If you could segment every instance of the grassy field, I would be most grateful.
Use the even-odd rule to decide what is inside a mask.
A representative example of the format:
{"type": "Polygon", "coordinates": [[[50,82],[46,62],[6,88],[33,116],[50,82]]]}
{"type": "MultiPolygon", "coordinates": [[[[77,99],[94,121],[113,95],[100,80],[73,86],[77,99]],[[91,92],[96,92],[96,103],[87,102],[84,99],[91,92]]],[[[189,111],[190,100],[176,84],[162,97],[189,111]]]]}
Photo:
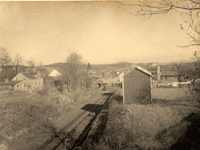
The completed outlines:
{"type": "MultiPolygon", "coordinates": [[[[54,120],[56,120],[61,116],[69,113],[75,108],[85,102],[89,100],[101,91],[100,89],[91,89],[87,90],[82,88],[73,93],[69,93],[65,91],[61,93],[55,89],[44,89],[41,91],[36,91],[31,94],[25,92],[15,91],[0,91],[0,114],[1,112],[0,121],[0,148],[4,146],[9,150],[16,150],[27,149],[29,142],[38,139],[44,139],[44,137],[50,137],[55,136],[56,129],[56,125],[54,120]]],[[[32,149],[28,148],[29,150],[34,149],[34,145],[36,147],[42,143],[37,143],[31,142],[31,148],[32,149]]]]}
{"type": "Polygon", "coordinates": [[[176,100],[185,99],[187,94],[189,96],[190,96],[190,92],[188,88],[154,88],[153,87],[152,92],[153,99],[157,99],[172,100],[176,100]]]}
{"type": "MultiPolygon", "coordinates": [[[[153,99],[153,103],[144,105],[140,104],[124,105],[122,103],[123,98],[121,89],[118,89],[112,99],[112,103],[110,105],[108,119],[103,119],[106,124],[106,128],[102,131],[103,135],[100,139],[98,143],[94,144],[90,149],[114,150],[123,149],[167,149],[177,141],[191,124],[192,123],[185,118],[192,112],[197,112],[199,109],[194,102],[189,101],[193,96],[189,90],[185,88],[154,88],[152,92],[153,99]]],[[[84,89],[78,89],[78,91],[73,93],[68,93],[64,91],[61,93],[54,89],[44,89],[41,91],[36,91],[31,94],[27,94],[26,92],[12,91],[0,91],[0,111],[1,115],[0,120],[0,148],[6,146],[8,150],[16,150],[27,149],[29,141],[33,141],[30,145],[29,150],[34,149],[41,144],[42,140],[46,136],[50,137],[55,136],[56,129],[55,120],[62,116],[71,112],[78,105],[87,101],[92,97],[98,94],[100,95],[101,89],[92,89],[88,90],[84,89]],[[35,139],[41,139],[40,143],[35,142],[35,139]]]]}
{"type": "Polygon", "coordinates": [[[154,88],[152,92],[153,94],[153,103],[149,104],[137,104],[127,105],[122,103],[122,92],[119,88],[112,100],[112,103],[110,107],[108,119],[103,121],[106,122],[106,128],[102,131],[104,136],[98,137],[91,137],[94,138],[100,138],[99,142],[94,144],[88,143],[89,139],[86,142],[83,149],[114,150],[128,150],[132,149],[141,150],[151,150],[172,149],[172,145],[175,145],[178,140],[185,134],[190,126],[193,126],[192,119],[188,119],[188,115],[194,112],[198,112],[200,108],[194,107],[193,103],[188,102],[189,97],[193,96],[188,94],[191,92],[185,88],[154,88]]]}

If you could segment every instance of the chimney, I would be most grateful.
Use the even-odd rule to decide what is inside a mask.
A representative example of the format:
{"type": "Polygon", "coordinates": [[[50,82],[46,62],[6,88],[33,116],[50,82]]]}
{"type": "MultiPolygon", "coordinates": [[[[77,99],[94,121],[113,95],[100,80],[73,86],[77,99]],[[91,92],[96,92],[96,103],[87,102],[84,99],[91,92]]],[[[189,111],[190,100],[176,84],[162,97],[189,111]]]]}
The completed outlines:
{"type": "Polygon", "coordinates": [[[157,68],[157,80],[161,80],[160,65],[158,65],[157,68]]]}
{"type": "Polygon", "coordinates": [[[8,79],[5,79],[5,83],[8,83],[8,79]]]}

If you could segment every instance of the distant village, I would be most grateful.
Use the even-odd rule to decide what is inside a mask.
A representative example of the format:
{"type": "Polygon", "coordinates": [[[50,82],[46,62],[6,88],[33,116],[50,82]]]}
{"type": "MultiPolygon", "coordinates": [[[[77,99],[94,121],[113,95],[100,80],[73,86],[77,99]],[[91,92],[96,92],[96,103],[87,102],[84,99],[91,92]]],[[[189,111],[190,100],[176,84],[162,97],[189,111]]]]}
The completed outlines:
{"type": "MultiPolygon", "coordinates": [[[[154,87],[167,86],[177,86],[181,83],[177,80],[178,75],[176,71],[173,68],[171,64],[151,63],[134,64],[128,63],[123,64],[125,65],[120,66],[120,64],[112,65],[98,65],[92,66],[90,70],[89,69],[88,74],[90,78],[93,83],[121,83],[123,80],[123,76],[128,72],[134,68],[138,66],[139,66],[151,73],[153,84],[154,87]]],[[[29,91],[37,89],[42,89],[46,82],[47,77],[53,81],[55,84],[57,80],[58,81],[59,81],[59,77],[62,76],[64,70],[60,67],[59,66],[61,63],[56,66],[32,67],[26,67],[20,72],[11,78],[5,78],[3,82],[1,78],[0,87],[0,89],[6,89],[4,88],[16,90],[29,91]]],[[[80,85],[84,85],[85,83],[84,76],[80,76],[78,84],[80,85]]],[[[86,67],[80,71],[85,72],[86,72],[86,67]]],[[[189,84],[191,82],[186,80],[185,84],[189,84]]],[[[0,68],[0,73],[2,73],[4,69],[0,68]]]]}

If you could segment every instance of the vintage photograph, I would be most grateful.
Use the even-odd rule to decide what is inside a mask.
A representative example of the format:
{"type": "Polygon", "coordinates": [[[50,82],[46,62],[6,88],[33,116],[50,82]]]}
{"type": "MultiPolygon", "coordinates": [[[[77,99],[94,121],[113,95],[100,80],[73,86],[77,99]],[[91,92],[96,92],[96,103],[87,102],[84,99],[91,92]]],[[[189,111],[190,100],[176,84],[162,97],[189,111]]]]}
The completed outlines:
{"type": "Polygon", "coordinates": [[[96,1],[61,1],[0,1],[0,150],[183,150],[199,150],[200,120],[200,14],[200,0],[168,0],[96,1]]]}

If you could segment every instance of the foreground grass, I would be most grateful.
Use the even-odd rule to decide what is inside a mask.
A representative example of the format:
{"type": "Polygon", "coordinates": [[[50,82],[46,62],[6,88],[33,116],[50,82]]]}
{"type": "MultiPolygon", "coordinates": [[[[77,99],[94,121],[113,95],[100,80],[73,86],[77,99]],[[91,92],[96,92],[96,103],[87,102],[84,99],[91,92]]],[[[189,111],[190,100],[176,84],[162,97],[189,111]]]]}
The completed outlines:
{"type": "MultiPolygon", "coordinates": [[[[186,108],[182,104],[178,109],[172,105],[168,103],[157,103],[159,97],[159,93],[164,91],[165,89],[158,89],[158,91],[154,91],[154,96],[157,96],[157,101],[150,104],[144,105],[140,104],[126,105],[122,103],[122,94],[120,90],[116,92],[112,100],[112,104],[110,105],[108,119],[103,120],[106,124],[106,129],[102,130],[103,134],[88,138],[82,147],[82,149],[109,150],[129,150],[133,149],[150,150],[170,149],[172,145],[186,133],[188,128],[193,124],[184,118],[191,113],[190,109],[186,108]],[[94,139],[100,139],[95,143],[91,142],[92,137],[94,139]]],[[[165,99],[169,98],[169,100],[178,100],[182,99],[185,95],[182,89],[174,89],[178,91],[173,91],[173,89],[166,89],[165,94],[168,93],[165,99]]],[[[91,133],[94,135],[96,133],[91,133]]],[[[191,111],[195,111],[194,109],[191,111]]]]}
{"type": "MultiPolygon", "coordinates": [[[[23,149],[28,147],[28,141],[34,141],[34,139],[44,139],[44,137],[51,137],[56,136],[56,129],[53,120],[58,118],[64,113],[70,113],[70,110],[74,108],[78,104],[80,104],[94,96],[96,91],[93,89],[88,90],[79,88],[76,92],[70,93],[65,92],[67,91],[60,92],[55,89],[44,89],[41,91],[36,91],[31,94],[27,94],[26,92],[14,91],[1,91],[0,94],[1,99],[0,102],[0,114],[1,112],[0,121],[0,145],[4,144],[11,149],[23,149]]],[[[35,149],[32,145],[39,146],[36,144],[42,144],[40,143],[32,143],[31,145],[31,149],[35,149]]]]}
{"type": "Polygon", "coordinates": [[[164,108],[157,105],[143,106],[136,104],[133,106],[124,106],[120,104],[113,102],[114,107],[111,108],[109,118],[106,129],[105,128],[104,134],[100,139],[99,143],[93,144],[93,149],[117,150],[128,149],[162,149],[166,148],[171,145],[173,140],[161,143],[159,141],[156,137],[157,133],[158,133],[167,128],[177,123],[181,120],[181,116],[174,111],[169,108],[164,108]]]}

